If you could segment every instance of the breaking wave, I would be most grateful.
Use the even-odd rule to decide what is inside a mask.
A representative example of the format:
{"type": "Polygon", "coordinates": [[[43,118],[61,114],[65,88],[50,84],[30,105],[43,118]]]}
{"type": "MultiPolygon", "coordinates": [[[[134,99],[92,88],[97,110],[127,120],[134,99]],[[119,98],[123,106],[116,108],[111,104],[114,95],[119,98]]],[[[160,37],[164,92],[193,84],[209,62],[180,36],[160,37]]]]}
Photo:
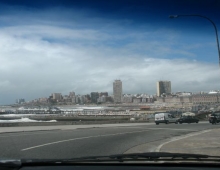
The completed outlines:
{"type": "Polygon", "coordinates": [[[37,114],[1,114],[0,117],[18,117],[29,116],[33,116],[37,114]]]}
{"type": "Polygon", "coordinates": [[[24,122],[58,122],[56,120],[44,121],[40,121],[27,118],[22,118],[20,119],[6,120],[0,120],[0,123],[11,123],[24,122]]]}

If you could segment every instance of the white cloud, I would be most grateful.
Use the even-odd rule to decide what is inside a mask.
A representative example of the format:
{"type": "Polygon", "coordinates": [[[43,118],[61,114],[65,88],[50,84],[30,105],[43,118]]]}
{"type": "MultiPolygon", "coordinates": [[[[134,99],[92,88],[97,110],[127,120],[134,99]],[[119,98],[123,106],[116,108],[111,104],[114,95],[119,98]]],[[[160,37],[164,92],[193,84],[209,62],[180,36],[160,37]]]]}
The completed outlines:
{"type": "MultiPolygon", "coordinates": [[[[30,25],[17,25],[0,28],[0,61],[1,65],[0,70],[0,103],[13,103],[16,98],[24,98],[29,100],[40,97],[47,97],[53,92],[59,92],[66,94],[70,91],[74,91],[79,94],[85,94],[94,91],[107,91],[112,94],[112,82],[116,79],[121,79],[123,82],[123,91],[126,93],[145,93],[152,94],[156,93],[156,81],[163,79],[172,81],[172,91],[194,91],[214,89],[218,89],[220,81],[218,78],[220,73],[218,66],[214,64],[201,63],[193,59],[194,53],[184,49],[177,49],[172,48],[175,43],[178,43],[173,33],[169,32],[163,37],[166,40],[154,39],[154,35],[163,36],[163,30],[158,30],[154,32],[147,32],[129,31],[113,22],[103,26],[106,29],[92,28],[82,28],[84,29],[62,27],[59,23],[48,24],[46,21],[42,24],[34,24],[34,17],[30,25]],[[192,57],[192,60],[178,58],[179,55],[192,57]],[[114,26],[115,31],[111,31],[114,26]],[[177,56],[174,60],[173,56],[177,56]],[[125,30],[123,35],[123,29],[125,30]]],[[[100,20],[96,19],[96,22],[100,20]]]]}

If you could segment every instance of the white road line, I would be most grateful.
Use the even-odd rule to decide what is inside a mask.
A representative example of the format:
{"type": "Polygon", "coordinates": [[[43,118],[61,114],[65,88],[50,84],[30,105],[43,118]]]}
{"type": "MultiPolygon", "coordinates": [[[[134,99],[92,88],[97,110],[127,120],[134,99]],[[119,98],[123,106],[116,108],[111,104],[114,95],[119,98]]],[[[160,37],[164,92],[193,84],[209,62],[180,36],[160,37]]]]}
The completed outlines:
{"type": "Polygon", "coordinates": [[[104,137],[108,136],[121,135],[134,133],[138,133],[148,131],[150,130],[142,130],[140,131],[127,132],[123,133],[110,134],[102,135],[94,136],[90,136],[78,138],[76,138],[64,140],[54,142],[42,144],[43,145],[38,145],[31,147],[22,149],[21,151],[24,151],[33,149],[41,147],[55,144],[60,143],[71,141],[85,139],[91,138],[104,137]]]}
{"type": "Polygon", "coordinates": [[[181,129],[167,128],[148,128],[146,129],[158,130],[156,129],[161,130],[161,129],[164,130],[179,130],[182,131],[180,130],[187,131],[196,131],[198,130],[188,129],[181,129]]]}
{"type": "Polygon", "coordinates": [[[185,130],[190,131],[190,129],[180,129],[164,128],[148,128],[145,130],[138,131],[128,132],[120,133],[112,134],[100,135],[94,136],[90,136],[78,138],[76,138],[64,140],[54,142],[42,144],[43,145],[38,145],[31,147],[22,149],[21,151],[24,151],[32,149],[41,147],[55,144],[60,143],[71,141],[85,139],[91,138],[104,137],[108,136],[121,135],[134,133],[138,133],[148,131],[151,129],[154,130],[158,130],[156,129],[161,130],[161,129],[176,130],[185,130]]]}
{"type": "Polygon", "coordinates": [[[156,152],[160,152],[160,149],[165,145],[172,142],[183,139],[194,136],[198,135],[211,131],[211,128],[210,130],[206,130],[198,132],[197,132],[190,134],[178,137],[172,138],[172,139],[168,141],[163,143],[156,148],[155,151],[156,152]]]}
{"type": "MultiPolygon", "coordinates": [[[[122,128],[129,129],[129,128],[136,129],[145,129],[158,130],[156,129],[161,130],[162,129],[167,130],[165,129],[170,130],[183,130],[192,131],[196,131],[198,130],[186,129],[181,129],[167,128],[155,128],[141,127],[124,127],[122,128]]],[[[117,129],[119,128],[117,127],[113,127],[117,129]]],[[[120,128],[121,128],[121,127],[120,126],[120,128]]]]}

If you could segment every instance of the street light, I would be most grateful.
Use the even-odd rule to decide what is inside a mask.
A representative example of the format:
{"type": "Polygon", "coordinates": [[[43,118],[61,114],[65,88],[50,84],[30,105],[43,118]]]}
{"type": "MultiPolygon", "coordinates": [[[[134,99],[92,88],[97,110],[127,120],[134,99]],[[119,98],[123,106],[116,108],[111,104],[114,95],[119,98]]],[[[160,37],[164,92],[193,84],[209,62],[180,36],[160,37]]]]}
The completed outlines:
{"type": "Polygon", "coordinates": [[[214,27],[216,35],[217,46],[219,58],[219,67],[220,65],[220,50],[218,36],[217,28],[215,24],[212,20],[205,16],[195,14],[191,14],[189,15],[170,15],[169,18],[173,19],[174,18],[183,17],[187,16],[185,17],[192,16],[201,17],[206,19],[210,21],[214,27]]]}

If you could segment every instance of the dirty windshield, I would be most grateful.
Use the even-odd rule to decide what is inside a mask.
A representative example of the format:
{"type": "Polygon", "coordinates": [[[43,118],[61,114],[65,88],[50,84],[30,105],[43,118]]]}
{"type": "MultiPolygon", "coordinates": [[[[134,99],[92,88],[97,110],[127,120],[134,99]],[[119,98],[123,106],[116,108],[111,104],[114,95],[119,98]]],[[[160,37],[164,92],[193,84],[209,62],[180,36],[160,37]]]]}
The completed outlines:
{"type": "Polygon", "coordinates": [[[82,0],[78,1],[60,0],[40,0],[36,1],[26,0],[0,0],[0,159],[68,159],[92,156],[105,156],[121,154],[157,152],[220,155],[220,144],[214,141],[220,141],[220,117],[215,115],[220,112],[220,76],[218,32],[220,28],[220,0],[180,0],[176,1],[168,0],[82,0]]]}

